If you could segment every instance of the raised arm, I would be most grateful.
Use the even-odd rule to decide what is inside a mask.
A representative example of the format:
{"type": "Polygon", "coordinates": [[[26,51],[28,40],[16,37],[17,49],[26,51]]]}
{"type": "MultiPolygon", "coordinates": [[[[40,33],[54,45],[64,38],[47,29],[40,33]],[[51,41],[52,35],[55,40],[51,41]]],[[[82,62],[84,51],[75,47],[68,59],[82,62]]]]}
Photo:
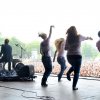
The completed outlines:
{"type": "Polygon", "coordinates": [[[55,26],[51,25],[50,28],[49,34],[48,38],[50,38],[52,33],[52,28],[55,26]]]}

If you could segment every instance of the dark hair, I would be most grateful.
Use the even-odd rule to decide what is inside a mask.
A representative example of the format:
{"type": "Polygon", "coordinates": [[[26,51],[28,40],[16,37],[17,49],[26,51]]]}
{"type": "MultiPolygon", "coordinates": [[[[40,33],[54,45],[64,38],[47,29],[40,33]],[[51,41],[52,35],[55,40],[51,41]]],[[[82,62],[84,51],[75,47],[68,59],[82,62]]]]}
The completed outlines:
{"type": "Polygon", "coordinates": [[[67,31],[66,34],[69,33],[67,34],[71,34],[76,35],[77,33],[76,27],[75,26],[71,26],[67,31]]]}
{"type": "Polygon", "coordinates": [[[99,30],[98,35],[100,38],[100,32],[99,30]]]}
{"type": "Polygon", "coordinates": [[[5,44],[8,44],[9,43],[9,39],[5,39],[5,44]]]}
{"type": "Polygon", "coordinates": [[[79,39],[76,28],[75,26],[71,26],[67,31],[66,35],[67,34],[68,34],[67,39],[69,44],[73,44],[74,43],[79,42],[79,39]]]}

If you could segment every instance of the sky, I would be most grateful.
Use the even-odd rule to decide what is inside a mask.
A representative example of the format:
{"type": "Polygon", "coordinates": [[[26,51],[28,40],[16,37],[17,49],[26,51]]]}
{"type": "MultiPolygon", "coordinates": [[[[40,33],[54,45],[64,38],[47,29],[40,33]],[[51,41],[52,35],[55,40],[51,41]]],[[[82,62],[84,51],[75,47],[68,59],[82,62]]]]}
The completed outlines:
{"type": "Polygon", "coordinates": [[[5,37],[10,37],[14,36],[23,42],[28,43],[34,40],[40,40],[40,38],[38,36],[38,32],[44,32],[48,34],[49,32],[50,25],[54,25],[56,27],[53,29],[52,36],[52,41],[53,41],[57,38],[62,37],[66,37],[65,33],[68,28],[73,25],[76,26],[78,32],[83,35],[87,36],[91,36],[94,40],[93,42],[97,41],[98,37],[97,34],[100,29],[100,0],[0,0],[0,33],[5,37]]]}

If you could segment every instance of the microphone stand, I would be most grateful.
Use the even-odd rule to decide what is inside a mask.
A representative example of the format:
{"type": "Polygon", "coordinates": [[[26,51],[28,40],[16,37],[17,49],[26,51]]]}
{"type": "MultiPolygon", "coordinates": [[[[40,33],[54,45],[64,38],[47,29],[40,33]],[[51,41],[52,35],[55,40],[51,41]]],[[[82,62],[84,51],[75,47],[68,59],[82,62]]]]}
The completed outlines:
{"type": "Polygon", "coordinates": [[[24,50],[25,52],[25,50],[21,45],[17,44],[15,45],[21,49],[21,56],[20,57],[22,61],[22,55],[24,50]]]}

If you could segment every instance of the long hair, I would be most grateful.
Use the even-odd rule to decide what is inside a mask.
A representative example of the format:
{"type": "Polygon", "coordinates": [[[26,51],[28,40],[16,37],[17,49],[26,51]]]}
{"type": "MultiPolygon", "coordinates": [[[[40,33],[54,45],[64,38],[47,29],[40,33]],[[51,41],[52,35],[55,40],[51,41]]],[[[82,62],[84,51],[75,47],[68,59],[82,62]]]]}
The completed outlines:
{"type": "Polygon", "coordinates": [[[56,50],[59,50],[61,46],[62,42],[64,42],[64,38],[60,38],[55,40],[55,44],[56,50]]]}
{"type": "Polygon", "coordinates": [[[71,26],[67,31],[66,34],[68,34],[67,39],[67,40],[69,44],[73,44],[80,41],[79,40],[79,39],[76,28],[75,26],[71,26]]]}

